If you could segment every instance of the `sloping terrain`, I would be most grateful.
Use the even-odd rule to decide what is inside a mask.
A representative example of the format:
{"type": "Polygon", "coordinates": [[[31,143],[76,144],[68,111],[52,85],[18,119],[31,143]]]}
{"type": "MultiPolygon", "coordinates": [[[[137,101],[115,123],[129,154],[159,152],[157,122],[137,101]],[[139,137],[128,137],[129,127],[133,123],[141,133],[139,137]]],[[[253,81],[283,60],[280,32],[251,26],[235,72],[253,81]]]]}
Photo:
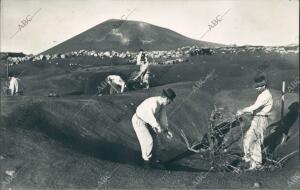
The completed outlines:
{"type": "MultiPolygon", "coordinates": [[[[153,87],[148,90],[127,91],[123,94],[96,96],[96,87],[109,74],[118,74],[127,79],[131,72],[138,70],[137,66],[113,66],[69,67],[39,64],[27,64],[15,66],[15,72],[27,71],[22,74],[24,83],[26,87],[26,96],[14,97],[1,97],[1,108],[2,118],[0,132],[0,176],[2,187],[27,188],[179,188],[251,188],[255,182],[261,182],[263,188],[277,188],[296,187],[299,183],[288,183],[297,173],[296,165],[299,159],[298,154],[290,159],[283,168],[270,172],[252,172],[236,174],[229,172],[209,171],[209,163],[199,154],[183,154],[187,149],[179,131],[183,130],[190,141],[200,142],[208,130],[210,114],[215,104],[219,107],[223,107],[226,112],[232,115],[239,109],[254,102],[257,94],[252,86],[252,79],[259,68],[266,73],[269,79],[271,91],[275,100],[273,115],[270,119],[270,124],[276,124],[280,119],[280,95],[281,81],[286,80],[287,86],[298,76],[297,61],[282,57],[272,58],[253,58],[248,61],[243,60],[243,57],[232,57],[196,56],[184,64],[160,66],[162,65],[151,66],[151,70],[154,75],[151,83],[153,87]],[[131,118],[137,106],[147,97],[159,95],[163,88],[173,87],[177,94],[176,100],[168,107],[169,127],[174,133],[174,139],[168,140],[161,135],[156,138],[156,154],[158,158],[166,161],[178,158],[168,165],[167,170],[145,170],[141,168],[140,151],[138,142],[131,124],[131,118]],[[47,90],[58,92],[65,95],[57,98],[45,97],[47,90]],[[212,70],[216,74],[204,83],[199,85],[212,70]],[[10,170],[17,172],[9,177],[5,172],[10,170]],[[67,94],[71,92],[78,92],[79,96],[67,94]]],[[[286,97],[285,116],[293,116],[292,122],[285,125],[289,130],[290,137],[286,143],[272,148],[275,161],[293,151],[299,149],[299,114],[290,113],[289,106],[293,103],[297,103],[299,98],[298,93],[288,93],[286,97]]],[[[246,119],[243,128],[237,127],[225,136],[228,140],[233,142],[228,149],[229,152],[241,153],[240,142],[243,132],[250,126],[246,119]]],[[[282,134],[279,129],[276,133],[267,132],[266,136],[271,143],[280,140],[282,134]]],[[[230,157],[223,160],[231,161],[230,157]]]]}
{"type": "MultiPolygon", "coordinates": [[[[4,107],[7,114],[4,120],[6,126],[11,127],[1,129],[3,164],[2,172],[9,169],[20,170],[13,184],[14,187],[39,187],[62,188],[97,187],[98,182],[103,176],[112,175],[109,173],[120,165],[118,170],[104,186],[117,188],[126,187],[151,187],[150,183],[141,181],[158,175],[167,181],[155,180],[156,187],[162,187],[179,188],[175,185],[181,183],[180,188],[184,184],[188,187],[192,187],[195,179],[199,174],[204,175],[208,172],[207,178],[196,187],[241,187],[250,188],[259,175],[270,181],[263,180],[264,187],[285,187],[282,178],[280,183],[270,182],[279,177],[281,172],[285,171],[284,178],[293,175],[296,171],[294,167],[297,162],[298,158],[294,156],[282,170],[278,169],[273,172],[261,172],[257,174],[247,173],[238,175],[227,172],[227,174],[209,172],[209,164],[201,158],[201,154],[196,154],[183,157],[170,165],[169,171],[144,171],[140,166],[139,146],[130,122],[135,107],[146,97],[159,94],[162,88],[156,88],[150,93],[146,91],[138,91],[134,93],[121,95],[97,97],[88,97],[61,99],[23,97],[22,99],[16,99],[8,98],[4,107]],[[134,178],[136,172],[141,173],[137,182],[132,184],[128,176],[120,175],[123,171],[134,178]],[[240,182],[227,181],[230,176],[239,177],[240,182]],[[80,172],[86,172],[81,177],[80,172]],[[119,179],[121,183],[117,183],[116,179],[119,179]],[[175,184],[173,180],[178,180],[175,184]]],[[[189,90],[183,88],[191,85],[185,85],[178,86],[170,85],[179,92],[177,101],[169,109],[170,128],[174,133],[174,139],[170,142],[162,136],[158,136],[157,157],[164,160],[169,160],[186,151],[186,147],[179,134],[181,128],[191,141],[200,141],[207,131],[209,114],[214,102],[228,110],[251,103],[255,97],[253,92],[250,97],[242,99],[238,103],[234,101],[237,97],[245,97],[252,89],[237,92],[233,90],[221,92],[213,98],[206,93],[196,93],[186,100],[189,90]],[[177,112],[172,112],[175,108],[177,112]]],[[[299,125],[297,120],[290,129],[291,138],[285,145],[277,147],[276,156],[280,158],[298,148],[299,125]]],[[[232,144],[232,149],[239,151],[240,140],[232,144]]],[[[297,94],[286,98],[290,101],[297,101],[297,94]]],[[[280,98],[278,91],[272,91],[276,98],[280,98]]],[[[233,134],[241,135],[239,130],[233,130],[233,134]]],[[[276,105],[274,115],[278,115],[278,107],[276,105]]]]}
{"type": "MultiPolygon", "coordinates": [[[[298,56],[266,55],[252,55],[244,56],[216,54],[212,56],[194,56],[189,58],[188,62],[172,65],[150,65],[151,74],[151,87],[166,85],[173,83],[192,82],[196,83],[203,77],[214,70],[217,77],[214,83],[214,89],[210,88],[210,92],[214,91],[216,92],[222,89],[248,88],[253,86],[253,77],[259,72],[264,72],[267,76],[270,86],[275,89],[281,90],[282,80],[286,81],[287,85],[296,80],[299,75],[298,56]]],[[[114,74],[120,75],[126,82],[132,73],[139,70],[139,67],[135,65],[96,65],[91,63],[86,66],[70,66],[64,63],[72,62],[72,60],[66,60],[60,64],[56,65],[52,64],[48,64],[48,61],[44,60],[33,63],[27,63],[14,66],[10,71],[14,73],[22,79],[27,95],[42,96],[48,95],[49,92],[55,92],[60,95],[75,94],[84,94],[95,95],[97,92],[97,88],[109,74],[114,74]]],[[[6,76],[4,64],[1,76],[6,76]]],[[[297,85],[293,92],[297,92],[298,88],[297,85]]]]}
{"type": "Polygon", "coordinates": [[[1,149],[0,169],[1,189],[8,189],[11,187],[14,189],[74,189],[78,188],[83,189],[122,188],[166,188],[180,189],[189,188],[233,188],[235,187],[248,189],[253,187],[254,182],[262,182],[262,188],[272,188],[276,187],[282,189],[299,187],[299,183],[295,182],[292,179],[298,176],[297,168],[293,169],[285,168],[271,172],[258,172],[243,174],[238,174],[218,172],[195,172],[154,170],[148,171],[141,168],[130,165],[104,161],[95,157],[87,156],[71,149],[56,141],[52,140],[40,133],[29,130],[5,128],[0,127],[0,143],[6,147],[1,149]],[[9,170],[16,171],[11,177],[3,173],[9,170]]]}
{"type": "Polygon", "coordinates": [[[62,43],[42,53],[45,54],[62,53],[66,52],[77,51],[84,49],[86,50],[105,51],[138,51],[141,47],[148,51],[151,50],[170,50],[185,46],[197,45],[201,47],[212,47],[221,46],[218,44],[196,40],[186,37],[168,29],[156,26],[148,23],[136,21],[124,20],[111,19],[104,22],[62,43]]]}

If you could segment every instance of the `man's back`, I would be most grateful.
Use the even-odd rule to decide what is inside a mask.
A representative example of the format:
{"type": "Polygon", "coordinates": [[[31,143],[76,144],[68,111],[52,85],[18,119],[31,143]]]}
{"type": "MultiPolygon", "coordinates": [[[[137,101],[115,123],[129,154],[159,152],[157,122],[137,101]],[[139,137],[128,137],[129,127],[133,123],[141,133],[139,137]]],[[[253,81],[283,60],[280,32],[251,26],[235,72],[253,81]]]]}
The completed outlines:
{"type": "Polygon", "coordinates": [[[141,103],[137,108],[137,112],[151,111],[153,114],[157,112],[157,110],[161,105],[159,103],[159,98],[161,97],[157,96],[154,96],[156,97],[152,97],[148,98],[141,103]]]}
{"type": "Polygon", "coordinates": [[[256,103],[260,105],[258,109],[256,111],[255,109],[255,114],[262,115],[270,115],[271,113],[272,108],[273,104],[273,100],[271,92],[270,93],[269,89],[265,89],[262,93],[261,92],[257,98],[256,103]]]}
{"type": "Polygon", "coordinates": [[[151,97],[145,100],[137,107],[136,114],[143,120],[147,123],[154,127],[159,125],[162,124],[163,126],[167,126],[168,125],[166,112],[166,108],[165,104],[164,106],[162,101],[163,101],[161,96],[154,96],[156,97],[151,97]]]}
{"type": "Polygon", "coordinates": [[[121,85],[123,85],[125,82],[124,81],[120,76],[116,75],[110,75],[106,78],[116,84],[121,85]]]}

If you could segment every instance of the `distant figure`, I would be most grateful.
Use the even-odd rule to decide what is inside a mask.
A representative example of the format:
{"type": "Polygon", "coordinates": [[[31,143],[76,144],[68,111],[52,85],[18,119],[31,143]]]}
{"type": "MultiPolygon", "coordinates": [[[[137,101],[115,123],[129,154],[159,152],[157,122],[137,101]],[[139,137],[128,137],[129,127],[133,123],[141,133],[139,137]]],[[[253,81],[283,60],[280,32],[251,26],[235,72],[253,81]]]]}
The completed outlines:
{"type": "Polygon", "coordinates": [[[145,88],[148,89],[150,88],[149,81],[150,76],[149,63],[145,54],[141,48],[140,51],[137,57],[137,65],[140,65],[140,70],[138,74],[134,79],[135,80],[139,79],[141,85],[145,85],[145,88]]]}
{"type": "Polygon", "coordinates": [[[170,88],[163,91],[161,96],[150,97],[142,102],[137,108],[135,113],[132,118],[132,123],[139,142],[141,147],[142,157],[144,161],[144,167],[148,167],[153,164],[157,164],[157,161],[150,160],[152,156],[153,142],[153,138],[149,130],[153,129],[155,133],[160,133],[164,132],[169,139],[173,137],[172,133],[168,129],[168,123],[166,111],[166,106],[172,102],[176,96],[175,92],[170,88]]]}
{"type": "Polygon", "coordinates": [[[264,137],[264,133],[268,125],[268,117],[270,116],[273,103],[273,99],[271,94],[267,86],[267,82],[264,76],[258,76],[254,78],[255,83],[255,87],[259,94],[254,104],[241,110],[237,110],[237,117],[245,113],[251,113],[253,117],[250,128],[247,131],[243,140],[244,155],[243,160],[250,163],[250,168],[247,170],[251,170],[260,169],[262,162],[262,152],[261,147],[263,143],[264,137]]]}
{"type": "Polygon", "coordinates": [[[108,77],[107,75],[106,81],[110,86],[110,94],[119,93],[123,93],[125,88],[126,88],[126,85],[123,79],[118,75],[109,75],[108,77]]]}
{"type": "Polygon", "coordinates": [[[19,78],[15,77],[10,73],[8,76],[9,83],[9,87],[10,95],[14,96],[17,95],[23,95],[23,89],[21,84],[21,80],[19,78]]]}
{"type": "Polygon", "coordinates": [[[141,65],[146,63],[147,62],[148,62],[146,55],[147,54],[145,54],[143,49],[140,49],[138,54],[137,57],[137,65],[141,65]]]}

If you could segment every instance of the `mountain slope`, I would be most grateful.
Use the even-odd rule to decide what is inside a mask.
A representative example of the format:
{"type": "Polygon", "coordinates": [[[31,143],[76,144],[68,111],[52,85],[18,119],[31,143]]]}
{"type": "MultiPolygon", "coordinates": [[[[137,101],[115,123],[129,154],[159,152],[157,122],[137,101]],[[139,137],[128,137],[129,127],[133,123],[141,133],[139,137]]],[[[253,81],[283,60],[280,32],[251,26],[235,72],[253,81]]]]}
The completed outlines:
{"type": "Polygon", "coordinates": [[[42,53],[60,53],[73,51],[77,51],[83,49],[89,50],[104,51],[108,50],[123,51],[137,51],[141,48],[144,48],[146,50],[166,50],[175,49],[179,47],[197,45],[201,47],[210,47],[221,46],[218,44],[196,40],[186,37],[171,30],[153,25],[143,22],[135,21],[110,19],[72,38],[42,53]]]}

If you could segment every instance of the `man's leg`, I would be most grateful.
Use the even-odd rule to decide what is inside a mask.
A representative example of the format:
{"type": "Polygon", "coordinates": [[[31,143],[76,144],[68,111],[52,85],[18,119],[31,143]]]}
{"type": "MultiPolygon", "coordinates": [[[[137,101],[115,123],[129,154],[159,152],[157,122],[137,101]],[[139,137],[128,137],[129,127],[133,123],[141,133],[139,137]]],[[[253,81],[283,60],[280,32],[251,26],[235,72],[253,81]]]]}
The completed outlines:
{"type": "Polygon", "coordinates": [[[125,88],[125,84],[124,82],[121,86],[120,92],[123,93],[125,88]]]}
{"type": "Polygon", "coordinates": [[[251,169],[254,169],[260,167],[262,163],[262,151],[261,147],[263,143],[264,136],[264,132],[267,126],[268,126],[268,122],[267,118],[263,117],[255,117],[253,120],[253,141],[250,146],[251,166],[250,170],[251,169]]]}
{"type": "Polygon", "coordinates": [[[141,147],[142,157],[144,161],[149,161],[152,156],[153,140],[153,139],[148,129],[147,128],[146,123],[140,119],[135,115],[134,115],[132,119],[133,128],[134,128],[136,134],[141,147]]]}
{"type": "Polygon", "coordinates": [[[261,145],[261,141],[258,136],[255,142],[253,142],[252,146],[251,155],[250,153],[251,157],[251,168],[253,168],[253,169],[261,166],[262,162],[262,158],[261,145]]]}
{"type": "Polygon", "coordinates": [[[262,163],[262,148],[264,137],[264,132],[268,125],[268,123],[267,118],[263,117],[257,117],[256,121],[256,125],[254,129],[255,135],[255,140],[253,143],[251,155],[251,158],[253,162],[254,167],[260,167],[262,163]]]}
{"type": "Polygon", "coordinates": [[[247,152],[246,158],[247,158],[250,163],[250,168],[248,169],[255,169],[256,167],[256,160],[258,160],[259,159],[255,156],[260,156],[258,155],[254,156],[253,153],[257,154],[258,149],[257,144],[256,145],[258,139],[257,135],[257,130],[256,130],[258,126],[258,118],[256,117],[255,116],[252,120],[250,128],[247,133],[246,135],[248,140],[246,144],[247,152]]]}
{"type": "Polygon", "coordinates": [[[149,81],[149,75],[151,74],[147,73],[144,75],[143,82],[146,86],[145,88],[148,89],[150,88],[149,81]]]}
{"type": "Polygon", "coordinates": [[[254,133],[252,125],[252,122],[251,125],[247,132],[246,132],[245,136],[243,140],[243,145],[244,155],[243,160],[246,160],[244,161],[249,162],[251,160],[250,155],[251,151],[250,150],[251,145],[253,141],[254,133]]]}

